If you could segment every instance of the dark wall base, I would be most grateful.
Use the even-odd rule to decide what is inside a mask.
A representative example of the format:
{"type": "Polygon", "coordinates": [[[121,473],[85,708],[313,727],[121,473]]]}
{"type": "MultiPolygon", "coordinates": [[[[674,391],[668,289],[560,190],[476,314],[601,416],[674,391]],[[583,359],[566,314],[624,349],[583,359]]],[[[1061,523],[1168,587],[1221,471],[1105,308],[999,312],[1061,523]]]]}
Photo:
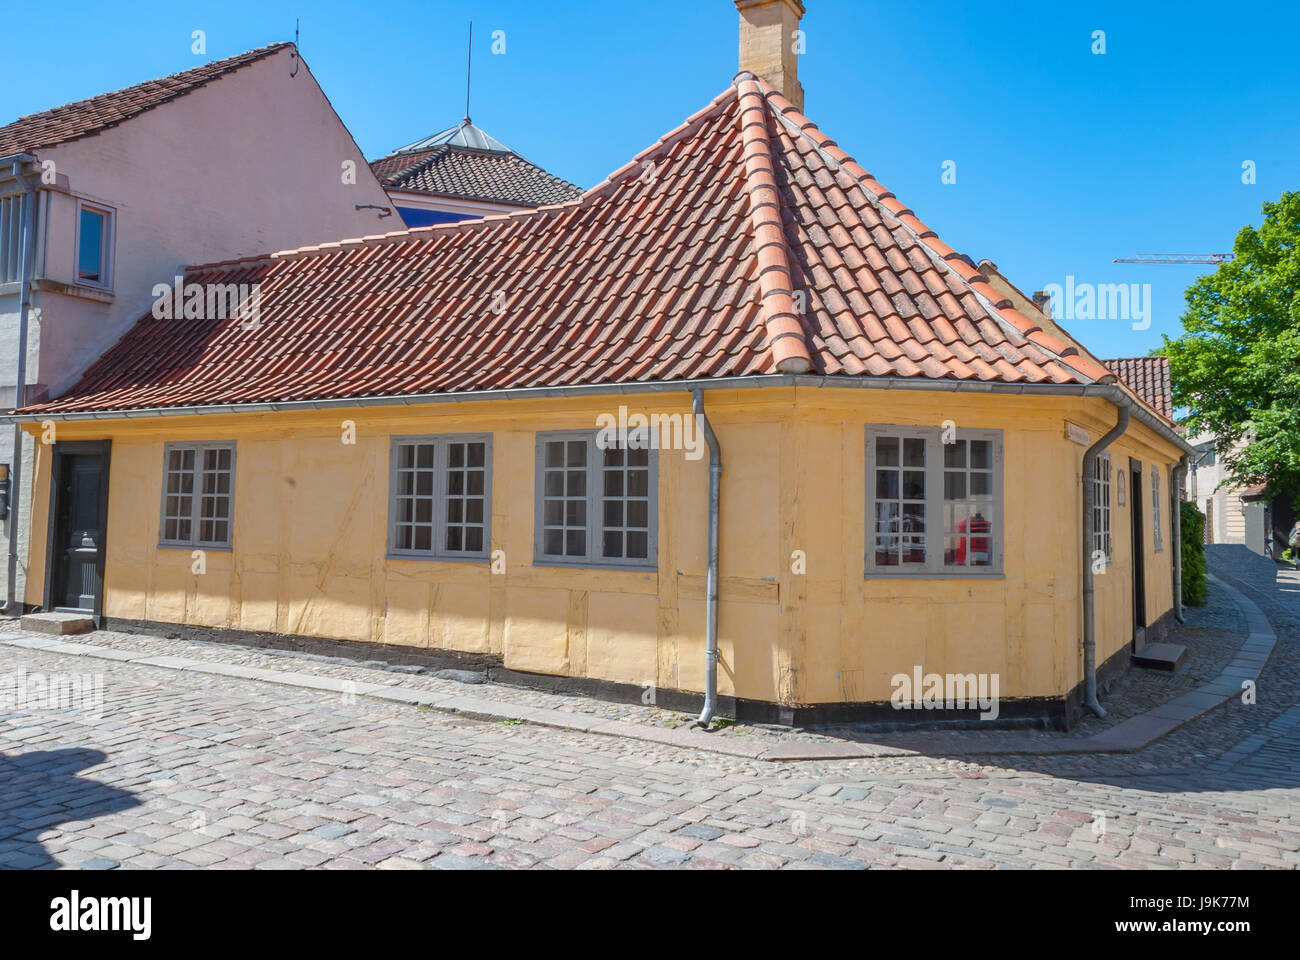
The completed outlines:
{"type": "MultiPolygon", "coordinates": [[[[417,666],[431,672],[448,668],[482,672],[492,682],[560,695],[581,696],[621,703],[644,703],[647,687],[596,679],[521,672],[504,667],[499,656],[397,645],[112,618],[106,618],[105,629],[135,634],[281,650],[346,659],[378,666],[417,666]]],[[[1082,716],[1083,683],[1064,698],[1001,698],[997,720],[980,720],[978,710],[897,710],[888,702],[855,702],[794,705],[720,696],[716,714],[743,722],[795,727],[854,724],[867,724],[880,731],[926,728],[953,729],[1071,729],[1082,716]]],[[[659,687],[654,692],[654,706],[690,714],[699,712],[703,704],[703,694],[659,687]]],[[[1126,646],[1098,669],[1099,689],[1104,690],[1127,669],[1130,652],[1126,646]]]]}

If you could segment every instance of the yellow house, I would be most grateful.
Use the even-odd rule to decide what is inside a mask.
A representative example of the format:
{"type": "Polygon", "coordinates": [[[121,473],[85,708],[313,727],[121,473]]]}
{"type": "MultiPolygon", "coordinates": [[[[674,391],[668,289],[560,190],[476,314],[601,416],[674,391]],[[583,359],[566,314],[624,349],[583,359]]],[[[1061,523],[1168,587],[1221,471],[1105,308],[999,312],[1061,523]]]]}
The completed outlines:
{"type": "Polygon", "coordinates": [[[459,658],[494,664],[503,679],[638,699],[652,687],[656,703],[784,723],[836,719],[1033,718],[1067,727],[1137,650],[1177,616],[1177,474],[1189,449],[1174,428],[1006,283],[994,286],[803,115],[790,41],[803,9],[796,0],[740,0],[742,71],[719,97],[577,200],[532,210],[196,267],[65,395],[13,414],[39,440],[32,532],[27,601],[35,606],[90,610],[109,627],[371,651],[378,643],[430,664],[459,658]]]}

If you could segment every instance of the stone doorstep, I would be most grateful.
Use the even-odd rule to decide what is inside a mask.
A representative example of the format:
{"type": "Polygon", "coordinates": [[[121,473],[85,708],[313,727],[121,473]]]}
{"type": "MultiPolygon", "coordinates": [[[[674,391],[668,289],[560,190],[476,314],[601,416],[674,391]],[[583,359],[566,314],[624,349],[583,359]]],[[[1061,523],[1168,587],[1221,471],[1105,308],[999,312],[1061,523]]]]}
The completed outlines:
{"type": "Polygon", "coordinates": [[[23,615],[20,621],[22,629],[36,633],[59,635],[75,634],[89,632],[95,629],[94,618],[88,614],[65,612],[46,612],[23,615]]]}
{"type": "Polygon", "coordinates": [[[1183,664],[1187,657],[1187,650],[1185,645],[1165,642],[1158,642],[1145,645],[1139,652],[1133,655],[1132,661],[1136,666],[1166,671],[1174,672],[1183,664]]]}
{"type": "MultiPolygon", "coordinates": [[[[38,637],[17,637],[0,640],[5,645],[51,652],[133,662],[149,666],[228,676],[392,701],[488,721],[514,720],[553,728],[627,738],[771,762],[872,758],[913,755],[1015,755],[1118,752],[1137,751],[1240,693],[1240,678],[1254,679],[1276,640],[1274,634],[1252,629],[1249,653],[1241,653],[1217,678],[1153,710],[1130,719],[1092,737],[1042,744],[1016,731],[1007,731],[995,741],[955,748],[949,740],[929,734],[915,738],[910,746],[863,742],[792,742],[774,746],[739,738],[724,740],[693,726],[675,729],[611,720],[541,707],[407,689],[398,684],[384,685],[169,656],[154,657],[86,644],[74,644],[38,637]]],[[[1254,603],[1229,586],[1220,585],[1234,594],[1248,614],[1256,610],[1254,603]]],[[[1179,662],[1187,654],[1182,644],[1147,644],[1142,654],[1167,646],[1180,649],[1179,662]]]]}

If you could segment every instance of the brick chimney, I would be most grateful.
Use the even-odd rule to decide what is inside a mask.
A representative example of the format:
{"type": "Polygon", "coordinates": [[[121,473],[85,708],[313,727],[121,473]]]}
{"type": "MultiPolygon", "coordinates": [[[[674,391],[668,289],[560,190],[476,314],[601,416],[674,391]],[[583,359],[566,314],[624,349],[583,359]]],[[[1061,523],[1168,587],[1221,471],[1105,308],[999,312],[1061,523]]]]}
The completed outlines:
{"type": "Polygon", "coordinates": [[[795,35],[805,11],[801,0],[734,0],[740,15],[740,44],[739,71],[750,72],[766,81],[789,100],[802,113],[804,108],[804,91],[798,80],[798,41],[795,35]]]}
{"type": "Polygon", "coordinates": [[[1051,316],[1051,294],[1045,290],[1034,291],[1033,298],[1034,302],[1041,312],[1048,316],[1051,316]]]}

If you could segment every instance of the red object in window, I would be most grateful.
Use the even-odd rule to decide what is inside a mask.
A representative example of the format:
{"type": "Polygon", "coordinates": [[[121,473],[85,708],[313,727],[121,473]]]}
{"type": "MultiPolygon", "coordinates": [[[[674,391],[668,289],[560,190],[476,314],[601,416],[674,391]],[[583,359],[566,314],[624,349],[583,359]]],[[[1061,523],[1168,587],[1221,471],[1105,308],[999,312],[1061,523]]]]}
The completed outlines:
{"type": "Polygon", "coordinates": [[[991,565],[991,522],[976,515],[976,517],[958,524],[955,532],[965,534],[969,528],[970,537],[962,536],[958,542],[954,558],[952,562],[957,565],[967,566],[967,545],[969,544],[970,555],[975,565],[991,565]]]}

